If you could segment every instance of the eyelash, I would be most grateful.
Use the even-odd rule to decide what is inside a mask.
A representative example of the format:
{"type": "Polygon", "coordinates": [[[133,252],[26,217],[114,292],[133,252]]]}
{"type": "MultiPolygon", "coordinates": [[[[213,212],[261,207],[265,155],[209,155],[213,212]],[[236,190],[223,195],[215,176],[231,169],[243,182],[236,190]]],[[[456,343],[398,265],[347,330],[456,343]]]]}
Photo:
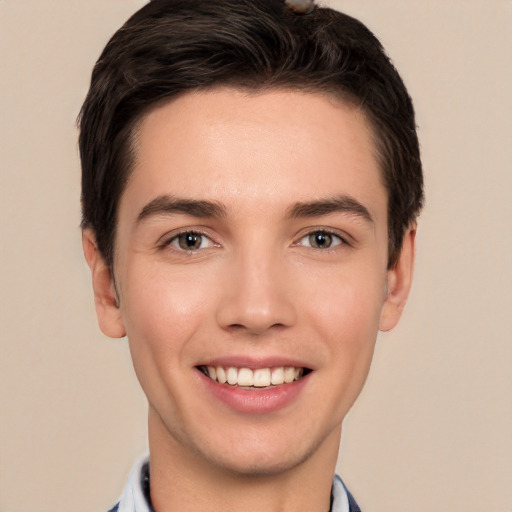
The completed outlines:
{"type": "Polygon", "coordinates": [[[335,248],[343,245],[348,246],[350,245],[344,237],[339,234],[332,231],[328,229],[315,229],[304,234],[295,245],[299,245],[301,241],[308,240],[311,244],[311,238],[319,235],[324,236],[327,238],[331,238],[331,244],[327,247],[314,247],[311,245],[304,245],[305,247],[310,248],[317,251],[326,251],[335,250],[335,248]]]}
{"type": "MultiPolygon", "coordinates": [[[[160,248],[171,247],[177,251],[192,254],[205,249],[213,247],[219,247],[220,245],[212,240],[212,238],[202,231],[198,230],[188,229],[177,233],[166,239],[160,244],[160,248]],[[187,236],[200,238],[200,246],[196,248],[186,248],[180,245],[180,237],[185,237],[187,236]],[[201,247],[205,241],[209,244],[205,247],[201,247]]],[[[318,251],[330,251],[341,245],[350,246],[346,239],[339,234],[327,229],[316,229],[308,232],[299,238],[299,241],[293,244],[295,246],[303,246],[318,251]],[[330,245],[327,247],[315,247],[311,245],[312,237],[317,237],[322,236],[328,239],[330,238],[330,245]],[[308,245],[301,243],[306,240],[310,243],[308,245]]]]}
{"type": "Polygon", "coordinates": [[[192,254],[201,250],[212,247],[218,247],[219,245],[212,240],[212,238],[199,230],[189,229],[177,233],[163,240],[159,246],[162,250],[170,246],[175,250],[180,252],[184,252],[188,254],[192,254]],[[206,239],[209,243],[207,247],[190,248],[186,248],[179,246],[180,241],[180,237],[187,237],[185,236],[196,237],[201,238],[201,246],[206,239]]]}

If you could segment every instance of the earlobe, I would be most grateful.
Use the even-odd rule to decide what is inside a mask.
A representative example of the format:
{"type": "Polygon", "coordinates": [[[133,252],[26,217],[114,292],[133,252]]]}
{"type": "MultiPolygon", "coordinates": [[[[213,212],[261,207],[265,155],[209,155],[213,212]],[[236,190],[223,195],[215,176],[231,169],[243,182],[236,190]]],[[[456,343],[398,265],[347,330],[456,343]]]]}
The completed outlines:
{"type": "Polygon", "coordinates": [[[120,338],[126,335],[126,331],[124,325],[118,305],[118,300],[110,268],[106,263],[97,246],[96,239],[93,231],[89,229],[84,229],[82,233],[82,242],[85,257],[91,271],[92,281],[96,312],[100,329],[106,335],[113,338],[120,338]]]}
{"type": "Polygon", "coordinates": [[[387,292],[381,313],[379,327],[380,331],[388,331],[394,328],[398,322],[404,308],[411,288],[413,275],[415,252],[416,225],[412,225],[405,233],[399,258],[394,267],[388,270],[387,292]]]}

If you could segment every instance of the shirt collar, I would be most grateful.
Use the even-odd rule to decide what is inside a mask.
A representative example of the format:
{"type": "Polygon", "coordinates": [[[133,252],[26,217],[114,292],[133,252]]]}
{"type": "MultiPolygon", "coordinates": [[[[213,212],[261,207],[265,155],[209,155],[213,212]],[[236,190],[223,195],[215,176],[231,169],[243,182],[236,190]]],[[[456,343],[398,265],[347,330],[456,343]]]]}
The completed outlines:
{"type": "MultiPolygon", "coordinates": [[[[130,474],[127,485],[124,491],[119,504],[118,512],[154,512],[147,498],[147,493],[144,488],[148,489],[148,479],[149,475],[147,471],[149,461],[149,457],[145,455],[138,460],[134,465],[130,474]]],[[[343,483],[339,477],[335,475],[332,488],[332,503],[330,512],[350,512],[349,502],[347,492],[343,483]]]]}

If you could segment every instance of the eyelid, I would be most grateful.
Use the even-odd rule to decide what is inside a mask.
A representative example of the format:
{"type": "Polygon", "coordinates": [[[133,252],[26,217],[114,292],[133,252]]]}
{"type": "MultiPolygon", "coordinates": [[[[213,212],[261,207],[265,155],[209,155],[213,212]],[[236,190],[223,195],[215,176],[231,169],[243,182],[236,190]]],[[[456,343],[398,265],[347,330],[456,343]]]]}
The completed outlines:
{"type": "Polygon", "coordinates": [[[318,227],[310,228],[301,232],[297,237],[297,241],[293,245],[297,246],[301,245],[301,241],[305,238],[310,236],[316,233],[324,233],[337,238],[339,242],[332,246],[327,248],[321,249],[312,247],[308,247],[315,250],[324,251],[332,250],[339,246],[347,246],[351,247],[353,243],[350,236],[346,232],[341,232],[336,229],[319,226],[318,227]]]}
{"type": "Polygon", "coordinates": [[[176,251],[181,252],[197,252],[206,248],[185,250],[181,248],[173,246],[172,243],[177,240],[179,236],[186,234],[193,234],[201,236],[207,238],[211,243],[210,247],[218,247],[221,245],[215,241],[211,234],[207,232],[204,228],[198,227],[185,227],[183,228],[179,228],[167,233],[160,238],[157,243],[159,249],[164,249],[170,246],[172,246],[176,251]]]}

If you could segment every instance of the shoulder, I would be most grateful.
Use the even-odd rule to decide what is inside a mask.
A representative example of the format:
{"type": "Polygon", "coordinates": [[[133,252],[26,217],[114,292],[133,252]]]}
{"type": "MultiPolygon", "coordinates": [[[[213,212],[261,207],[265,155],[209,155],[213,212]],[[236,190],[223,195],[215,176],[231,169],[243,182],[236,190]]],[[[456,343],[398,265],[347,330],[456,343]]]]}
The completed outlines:
{"type": "Polygon", "coordinates": [[[107,512],[117,512],[119,507],[119,503],[117,504],[112,508],[107,512]]]}

